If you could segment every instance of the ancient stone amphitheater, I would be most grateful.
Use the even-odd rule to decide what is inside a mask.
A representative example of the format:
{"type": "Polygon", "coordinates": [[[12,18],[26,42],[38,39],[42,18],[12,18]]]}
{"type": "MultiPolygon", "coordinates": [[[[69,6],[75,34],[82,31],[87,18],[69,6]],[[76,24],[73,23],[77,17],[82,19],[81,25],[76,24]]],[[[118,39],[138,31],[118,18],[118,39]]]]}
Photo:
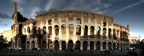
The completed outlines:
{"type": "Polygon", "coordinates": [[[84,50],[82,51],[91,50],[100,50],[104,49],[113,50],[124,50],[128,48],[129,46],[129,37],[130,35],[129,26],[125,27],[114,23],[114,19],[112,17],[108,16],[101,15],[99,14],[82,11],[69,10],[65,11],[61,11],[49,12],[41,14],[36,16],[36,19],[28,19],[24,17],[18,12],[16,7],[16,3],[14,3],[14,8],[13,19],[12,31],[13,35],[12,42],[12,47],[14,48],[18,48],[29,49],[38,48],[48,50],[55,50],[53,51],[62,50],[84,50]]]}

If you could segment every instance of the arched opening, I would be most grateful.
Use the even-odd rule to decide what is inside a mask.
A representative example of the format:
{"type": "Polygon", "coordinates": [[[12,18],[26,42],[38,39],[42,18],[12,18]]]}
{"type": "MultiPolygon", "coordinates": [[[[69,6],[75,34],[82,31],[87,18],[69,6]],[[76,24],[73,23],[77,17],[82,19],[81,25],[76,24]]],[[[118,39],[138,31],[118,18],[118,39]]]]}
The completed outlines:
{"type": "Polygon", "coordinates": [[[76,45],[75,49],[78,50],[80,50],[80,41],[76,41],[76,45]]]}
{"type": "Polygon", "coordinates": [[[113,33],[114,40],[118,39],[116,37],[116,30],[114,28],[113,33]]]}
{"type": "Polygon", "coordinates": [[[108,49],[111,50],[112,50],[112,45],[110,41],[108,44],[108,49]]]}
{"type": "Polygon", "coordinates": [[[77,24],[81,24],[81,19],[77,19],[76,22],[77,24]]]}
{"type": "Polygon", "coordinates": [[[116,50],[116,43],[114,41],[113,46],[113,50],[116,50]]]}
{"type": "Polygon", "coordinates": [[[103,28],[103,39],[106,39],[106,28],[103,28]]]}
{"type": "Polygon", "coordinates": [[[84,37],[87,38],[88,32],[88,27],[89,26],[85,25],[84,30],[84,37]]]}
{"type": "Polygon", "coordinates": [[[59,43],[57,39],[54,44],[54,46],[55,50],[59,50],[59,43]]]}
{"type": "Polygon", "coordinates": [[[22,29],[23,25],[21,23],[19,26],[19,34],[22,34],[22,29]]]}
{"type": "Polygon", "coordinates": [[[96,29],[96,33],[97,37],[100,37],[100,31],[101,31],[100,27],[97,27],[96,29]]]}
{"type": "Polygon", "coordinates": [[[52,25],[52,20],[48,20],[48,24],[51,25],[52,25]]]}
{"type": "Polygon", "coordinates": [[[87,41],[84,41],[83,44],[83,51],[87,51],[87,47],[88,45],[87,41]]]}
{"type": "Polygon", "coordinates": [[[66,34],[66,25],[64,23],[61,27],[62,31],[62,34],[66,34]]]}
{"type": "Polygon", "coordinates": [[[33,27],[33,34],[36,34],[37,33],[36,28],[37,27],[33,27]]]}
{"type": "Polygon", "coordinates": [[[35,48],[35,42],[33,40],[32,43],[31,47],[32,49],[35,48]]]}
{"type": "Polygon", "coordinates": [[[77,25],[76,30],[76,35],[81,35],[81,26],[79,25],[77,25]]]}
{"type": "Polygon", "coordinates": [[[62,50],[66,50],[66,42],[64,41],[62,41],[62,50]]]}
{"type": "Polygon", "coordinates": [[[27,30],[28,33],[30,33],[30,27],[28,27],[27,30]]]}
{"type": "Polygon", "coordinates": [[[48,36],[50,37],[48,38],[51,38],[52,32],[52,26],[49,26],[48,28],[49,32],[48,36]]]}
{"type": "Polygon", "coordinates": [[[73,35],[74,24],[73,26],[73,24],[69,24],[69,34],[72,35],[73,35]]]}
{"type": "Polygon", "coordinates": [[[46,49],[46,41],[44,39],[42,42],[42,48],[45,49],[46,49]]]}
{"type": "Polygon", "coordinates": [[[71,40],[69,40],[68,45],[68,50],[73,50],[73,41],[71,40]]]}
{"type": "Polygon", "coordinates": [[[120,47],[120,49],[123,50],[123,44],[121,42],[120,47]]]}
{"type": "Polygon", "coordinates": [[[103,49],[106,49],[106,42],[103,42],[103,49]]]}
{"type": "Polygon", "coordinates": [[[31,42],[27,41],[27,49],[31,48],[30,47],[30,43],[31,42]]]}
{"type": "Polygon", "coordinates": [[[90,37],[94,38],[94,26],[91,26],[90,29],[90,34],[91,36],[90,37]]]}
{"type": "Polygon", "coordinates": [[[108,32],[109,39],[111,39],[111,29],[109,27],[108,32]]]}
{"type": "Polygon", "coordinates": [[[56,36],[59,35],[59,29],[58,25],[55,25],[55,34],[56,36]]]}
{"type": "Polygon", "coordinates": [[[38,30],[38,34],[41,34],[41,30],[39,26],[38,30]]]}
{"type": "Polygon", "coordinates": [[[96,46],[96,50],[100,50],[100,43],[101,42],[97,41],[96,46]]]}
{"type": "Polygon", "coordinates": [[[44,25],[43,30],[43,34],[46,34],[46,27],[44,25]]]}
{"type": "Polygon", "coordinates": [[[90,43],[90,50],[94,50],[94,42],[92,40],[90,43]]]}
{"type": "Polygon", "coordinates": [[[117,50],[119,50],[119,43],[117,43],[117,50]]]}

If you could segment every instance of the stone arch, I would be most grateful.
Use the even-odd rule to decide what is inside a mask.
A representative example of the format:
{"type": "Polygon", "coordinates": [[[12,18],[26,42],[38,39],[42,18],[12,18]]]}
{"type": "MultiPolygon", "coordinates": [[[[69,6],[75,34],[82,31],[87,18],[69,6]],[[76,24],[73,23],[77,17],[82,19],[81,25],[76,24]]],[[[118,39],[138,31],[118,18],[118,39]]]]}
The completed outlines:
{"type": "Polygon", "coordinates": [[[96,30],[97,35],[96,33],[97,37],[100,36],[101,27],[100,29],[99,25],[96,29],[96,30]]]}
{"type": "Polygon", "coordinates": [[[30,27],[28,27],[27,30],[28,33],[30,33],[30,27]]]}
{"type": "Polygon", "coordinates": [[[39,26],[38,29],[38,34],[41,34],[41,30],[39,26]]]}
{"type": "Polygon", "coordinates": [[[117,30],[113,29],[113,36],[115,41],[117,39],[116,35],[116,31],[117,30]]]}
{"type": "Polygon", "coordinates": [[[30,49],[30,43],[31,42],[27,41],[27,49],[30,49]]]}
{"type": "Polygon", "coordinates": [[[103,28],[103,37],[106,37],[106,28],[103,28]]]}
{"type": "Polygon", "coordinates": [[[57,25],[55,25],[55,34],[56,36],[59,35],[59,26],[57,25]]]}
{"type": "Polygon", "coordinates": [[[117,50],[119,50],[120,46],[119,48],[119,43],[117,43],[117,50]]]}
{"type": "Polygon", "coordinates": [[[90,29],[90,34],[93,35],[94,35],[94,28],[95,30],[94,26],[91,26],[90,29]]]}
{"type": "Polygon", "coordinates": [[[94,50],[94,41],[90,41],[90,50],[94,50]]]}
{"type": "Polygon", "coordinates": [[[88,26],[86,24],[84,27],[84,37],[88,38],[87,37],[88,33],[88,26]]]}
{"type": "Polygon", "coordinates": [[[57,39],[54,43],[54,46],[55,50],[59,50],[59,43],[57,39]]]}
{"type": "Polygon", "coordinates": [[[73,42],[74,41],[70,40],[68,42],[68,50],[73,50],[73,42]]]}
{"type": "Polygon", "coordinates": [[[106,49],[106,42],[103,42],[103,49],[106,49]]]}
{"type": "Polygon", "coordinates": [[[46,49],[46,41],[44,39],[42,42],[42,48],[45,49],[46,49]]]}
{"type": "Polygon", "coordinates": [[[76,27],[76,35],[81,35],[81,27],[82,26],[78,25],[76,27]]]}
{"type": "Polygon", "coordinates": [[[96,44],[96,50],[100,50],[100,43],[101,45],[100,41],[97,41],[96,44]]]}
{"type": "Polygon", "coordinates": [[[108,44],[108,49],[111,50],[112,50],[112,43],[110,41],[108,44]]]}
{"type": "Polygon", "coordinates": [[[32,49],[35,48],[35,42],[33,40],[31,46],[32,49]]]}
{"type": "Polygon", "coordinates": [[[81,24],[81,19],[77,19],[76,22],[77,24],[81,24]]]}
{"type": "Polygon", "coordinates": [[[87,41],[84,41],[83,44],[83,51],[87,51],[88,44],[87,41]]]}
{"type": "Polygon", "coordinates": [[[66,25],[64,23],[62,26],[61,24],[62,34],[66,34],[66,25]]]}
{"type": "Polygon", "coordinates": [[[94,38],[94,30],[95,30],[94,26],[91,26],[90,29],[90,37],[93,38],[94,38]]]}
{"type": "Polygon", "coordinates": [[[120,43],[120,49],[123,50],[123,43],[120,43]]]}
{"type": "Polygon", "coordinates": [[[113,50],[116,50],[116,43],[114,41],[113,46],[113,50]]]}
{"type": "Polygon", "coordinates": [[[66,50],[66,42],[64,41],[62,41],[62,50],[66,50]]]}
{"type": "Polygon", "coordinates": [[[50,26],[48,27],[49,33],[49,35],[52,35],[52,26],[50,26]]]}
{"type": "Polygon", "coordinates": [[[46,27],[44,25],[43,30],[43,34],[46,34],[46,27]]]}
{"type": "Polygon", "coordinates": [[[73,26],[73,24],[69,24],[69,34],[72,35],[73,35],[74,24],[73,26]]]}
{"type": "Polygon", "coordinates": [[[23,25],[21,24],[19,24],[19,34],[22,34],[22,29],[23,25]]]}
{"type": "Polygon", "coordinates": [[[110,27],[108,30],[108,35],[109,39],[113,38],[111,37],[111,33],[112,31],[110,27]]]}
{"type": "Polygon", "coordinates": [[[80,50],[80,43],[81,45],[80,41],[76,41],[76,45],[75,49],[78,50],[80,50]]]}
{"type": "Polygon", "coordinates": [[[33,34],[36,34],[37,33],[36,28],[37,27],[33,27],[33,34]]]}

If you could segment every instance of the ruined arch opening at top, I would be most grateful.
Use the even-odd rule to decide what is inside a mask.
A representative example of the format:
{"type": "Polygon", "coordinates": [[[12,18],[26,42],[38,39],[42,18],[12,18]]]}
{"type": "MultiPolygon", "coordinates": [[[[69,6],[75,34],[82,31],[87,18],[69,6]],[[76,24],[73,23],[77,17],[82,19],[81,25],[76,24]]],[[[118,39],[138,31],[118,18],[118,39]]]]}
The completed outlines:
{"type": "Polygon", "coordinates": [[[23,25],[21,23],[19,26],[19,34],[22,34],[22,29],[23,25]]]}

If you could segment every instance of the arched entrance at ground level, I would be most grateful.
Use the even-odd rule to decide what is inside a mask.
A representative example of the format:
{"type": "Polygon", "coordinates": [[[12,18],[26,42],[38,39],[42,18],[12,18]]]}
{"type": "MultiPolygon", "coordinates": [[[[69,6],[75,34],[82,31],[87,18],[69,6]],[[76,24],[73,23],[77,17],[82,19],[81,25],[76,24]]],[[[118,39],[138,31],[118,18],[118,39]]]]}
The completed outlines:
{"type": "Polygon", "coordinates": [[[120,49],[123,50],[123,44],[121,42],[120,47],[120,49]]]}
{"type": "Polygon", "coordinates": [[[88,44],[87,41],[84,41],[83,44],[83,50],[86,51],[87,49],[88,44]]]}
{"type": "Polygon", "coordinates": [[[117,50],[119,50],[119,43],[117,43],[117,50]]]}
{"type": "Polygon", "coordinates": [[[106,42],[103,42],[103,49],[106,49],[106,42]]]}
{"type": "Polygon", "coordinates": [[[30,47],[30,43],[31,42],[27,41],[27,49],[31,48],[30,47]]]}
{"type": "Polygon", "coordinates": [[[76,45],[75,49],[78,50],[80,50],[80,41],[76,41],[76,45]]]}
{"type": "Polygon", "coordinates": [[[111,50],[112,50],[112,45],[110,41],[108,44],[108,49],[111,50]]]}
{"type": "Polygon", "coordinates": [[[32,43],[31,47],[32,49],[35,48],[35,42],[33,40],[32,43]]]}
{"type": "Polygon", "coordinates": [[[66,50],[66,42],[64,41],[62,41],[62,50],[66,50]]]}
{"type": "Polygon", "coordinates": [[[113,50],[116,50],[116,43],[114,41],[113,46],[113,50]]]}
{"type": "Polygon", "coordinates": [[[90,43],[90,50],[94,50],[94,42],[92,40],[90,43]]]}
{"type": "Polygon", "coordinates": [[[46,49],[46,41],[42,41],[42,48],[45,49],[46,49]]]}
{"type": "Polygon", "coordinates": [[[100,43],[99,40],[96,44],[96,50],[100,50],[100,43]]]}
{"type": "Polygon", "coordinates": [[[57,39],[54,44],[54,46],[55,50],[59,50],[59,43],[57,39]]]}
{"type": "Polygon", "coordinates": [[[68,50],[72,50],[73,48],[73,41],[71,40],[69,40],[68,45],[68,50]]]}

